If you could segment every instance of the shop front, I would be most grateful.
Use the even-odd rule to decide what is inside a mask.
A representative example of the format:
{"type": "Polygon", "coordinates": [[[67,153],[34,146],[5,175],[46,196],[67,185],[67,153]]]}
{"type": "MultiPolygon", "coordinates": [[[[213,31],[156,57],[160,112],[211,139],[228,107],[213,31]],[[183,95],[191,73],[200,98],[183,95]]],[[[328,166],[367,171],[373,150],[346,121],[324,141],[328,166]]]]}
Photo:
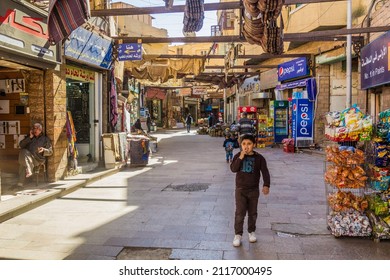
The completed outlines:
{"type": "Polygon", "coordinates": [[[80,27],[73,31],[64,45],[66,61],[66,90],[67,110],[73,120],[74,132],[75,145],[80,159],[87,158],[91,161],[96,162],[102,159],[101,136],[103,132],[103,127],[107,125],[114,129],[118,122],[117,99],[116,85],[112,67],[112,57],[113,45],[111,39],[102,35],[90,31],[82,27],[80,27]],[[106,95],[104,94],[105,84],[110,80],[110,86],[107,92],[110,101],[107,108],[103,106],[106,95]],[[103,116],[105,108],[107,112],[109,124],[105,123],[103,116]]]}
{"type": "MultiPolygon", "coordinates": [[[[287,115],[288,115],[287,120],[285,138],[293,138],[295,147],[308,147],[312,145],[314,141],[314,125],[315,105],[317,93],[317,87],[315,78],[310,77],[310,70],[308,61],[306,57],[301,57],[282,64],[278,65],[278,81],[280,82],[275,89],[275,101],[274,105],[284,102],[284,104],[288,104],[287,115]]],[[[275,115],[274,128],[281,124],[278,121],[280,116],[275,115]]],[[[276,137],[277,131],[275,130],[275,139],[276,137]]]]}
{"type": "MultiPolygon", "coordinates": [[[[158,127],[162,127],[163,125],[163,100],[165,99],[166,95],[167,94],[165,89],[149,87],[147,87],[146,90],[146,108],[151,118],[152,122],[154,122],[158,127]]],[[[146,115],[141,117],[145,119],[145,123],[146,122],[146,118],[147,116],[146,115]]]]}
{"type": "Polygon", "coordinates": [[[378,116],[379,112],[383,111],[390,107],[390,73],[389,69],[390,65],[389,57],[390,45],[390,30],[369,44],[362,48],[361,53],[361,89],[366,91],[369,105],[368,110],[373,116],[378,116]]]}
{"type": "MultiPolygon", "coordinates": [[[[39,122],[43,125],[44,133],[52,139],[58,139],[55,129],[55,124],[50,116],[56,113],[56,108],[48,105],[53,103],[54,98],[51,92],[53,87],[52,77],[54,69],[59,68],[60,60],[58,46],[49,46],[47,34],[47,13],[26,2],[3,0],[0,4],[0,171],[4,173],[18,174],[18,156],[20,149],[18,144],[29,132],[34,122],[39,122]],[[34,21],[23,20],[26,18],[34,18],[34,21]]],[[[56,165],[52,164],[48,172],[51,181],[54,177],[56,165]]],[[[54,156],[52,156],[49,161],[54,163],[54,156]]]]}

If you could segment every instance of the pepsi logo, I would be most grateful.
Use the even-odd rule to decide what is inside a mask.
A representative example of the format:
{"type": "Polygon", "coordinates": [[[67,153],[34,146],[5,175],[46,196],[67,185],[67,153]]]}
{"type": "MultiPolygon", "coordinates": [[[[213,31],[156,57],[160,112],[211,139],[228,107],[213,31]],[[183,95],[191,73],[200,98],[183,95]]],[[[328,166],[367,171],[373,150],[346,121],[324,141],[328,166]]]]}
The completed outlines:
{"type": "Polygon", "coordinates": [[[284,68],[282,67],[280,67],[278,71],[280,77],[281,75],[282,77],[284,70],[284,68]]]}

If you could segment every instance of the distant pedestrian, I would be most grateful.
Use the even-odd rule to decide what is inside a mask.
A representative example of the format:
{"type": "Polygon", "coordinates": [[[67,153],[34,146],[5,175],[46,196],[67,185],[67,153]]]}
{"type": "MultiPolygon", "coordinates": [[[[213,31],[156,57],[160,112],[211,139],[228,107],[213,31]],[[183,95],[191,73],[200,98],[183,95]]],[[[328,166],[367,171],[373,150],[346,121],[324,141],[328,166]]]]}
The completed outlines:
{"type": "Polygon", "coordinates": [[[151,119],[150,114],[147,114],[147,132],[150,133],[151,131],[152,120],[151,119]]]}
{"type": "Polygon", "coordinates": [[[238,144],[237,139],[233,138],[230,133],[227,133],[224,140],[223,147],[225,148],[226,156],[226,161],[227,163],[232,162],[233,156],[233,152],[234,148],[238,148],[238,144]]]}
{"type": "Polygon", "coordinates": [[[240,137],[245,134],[248,134],[253,135],[254,129],[252,121],[249,118],[248,120],[247,113],[245,112],[243,112],[241,117],[238,123],[238,129],[239,135],[240,137]]]}
{"type": "Polygon", "coordinates": [[[270,176],[266,160],[262,155],[254,151],[255,139],[253,135],[245,134],[240,138],[241,152],[235,155],[230,166],[232,172],[236,173],[235,186],[235,208],[236,206],[234,226],[235,234],[233,242],[233,246],[237,247],[241,245],[245,215],[248,213],[248,224],[249,242],[253,243],[257,241],[255,233],[256,229],[257,211],[257,206],[260,193],[259,188],[261,174],[263,177],[263,185],[262,192],[264,195],[268,195],[270,186],[270,176]]]}
{"type": "Polygon", "coordinates": [[[185,122],[186,122],[187,131],[189,134],[191,126],[191,125],[193,121],[193,119],[190,113],[189,113],[186,118],[185,122]]]}
{"type": "Polygon", "coordinates": [[[214,117],[213,113],[210,113],[208,119],[208,126],[211,127],[214,125],[214,117]]]}

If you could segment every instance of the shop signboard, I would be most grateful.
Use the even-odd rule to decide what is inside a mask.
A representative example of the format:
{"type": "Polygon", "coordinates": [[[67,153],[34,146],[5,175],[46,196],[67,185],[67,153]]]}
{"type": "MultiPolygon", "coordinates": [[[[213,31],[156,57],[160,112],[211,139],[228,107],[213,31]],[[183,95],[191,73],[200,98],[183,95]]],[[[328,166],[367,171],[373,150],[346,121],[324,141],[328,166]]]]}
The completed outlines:
{"type": "Polygon", "coordinates": [[[362,48],[361,53],[361,88],[366,89],[385,84],[390,82],[390,65],[389,61],[390,39],[390,31],[387,32],[369,44],[362,48]]]}
{"type": "Polygon", "coordinates": [[[193,91],[193,95],[206,95],[207,93],[207,87],[197,86],[193,86],[192,91],[193,91]]]}
{"type": "Polygon", "coordinates": [[[310,145],[313,138],[313,103],[308,99],[292,99],[292,135],[295,141],[295,145],[302,147],[299,143],[309,143],[310,145]],[[304,142],[301,141],[304,140],[304,142]]]}
{"type": "Polygon", "coordinates": [[[100,35],[90,31],[82,27],[79,27],[71,33],[68,40],[65,41],[65,56],[74,60],[80,61],[91,65],[100,67],[106,69],[110,69],[112,61],[113,47],[112,40],[104,38],[100,35]]]}
{"type": "Polygon", "coordinates": [[[240,87],[240,89],[245,93],[243,94],[252,93],[260,92],[260,81],[259,77],[255,76],[256,77],[252,77],[245,79],[243,83],[240,87]]]}
{"type": "Polygon", "coordinates": [[[270,89],[275,88],[278,83],[278,72],[276,68],[260,73],[260,90],[270,89]]]}
{"type": "Polygon", "coordinates": [[[118,47],[118,60],[121,61],[131,61],[142,60],[142,44],[134,43],[129,43],[127,44],[119,44],[118,47]]]}
{"type": "Polygon", "coordinates": [[[21,63],[26,62],[16,57],[14,54],[33,59],[27,63],[38,67],[46,68],[50,65],[53,69],[60,62],[60,58],[57,45],[50,45],[48,39],[47,12],[38,9],[34,6],[24,1],[0,0],[0,51],[6,52],[9,56],[2,53],[2,57],[21,63]]]}
{"type": "Polygon", "coordinates": [[[295,59],[278,65],[278,81],[282,81],[289,80],[305,76],[307,76],[310,74],[310,70],[307,62],[307,58],[305,57],[301,57],[296,59],[295,59]]]}
{"type": "Polygon", "coordinates": [[[66,65],[66,78],[67,78],[83,82],[94,82],[95,80],[95,72],[77,67],[68,65],[66,65]]]}

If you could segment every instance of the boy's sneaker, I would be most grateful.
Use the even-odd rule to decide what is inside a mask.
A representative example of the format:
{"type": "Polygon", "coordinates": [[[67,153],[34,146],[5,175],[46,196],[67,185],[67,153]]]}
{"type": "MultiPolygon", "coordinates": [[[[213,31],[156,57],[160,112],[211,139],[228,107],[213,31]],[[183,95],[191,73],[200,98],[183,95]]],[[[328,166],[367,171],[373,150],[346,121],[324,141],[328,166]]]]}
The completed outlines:
{"type": "Polygon", "coordinates": [[[249,233],[249,242],[254,243],[258,240],[257,239],[255,233],[256,232],[253,232],[249,233]]]}
{"type": "Polygon", "coordinates": [[[229,163],[229,160],[227,158],[226,162],[229,163]]]}
{"type": "Polygon", "coordinates": [[[234,236],[233,245],[235,247],[239,247],[241,245],[241,241],[242,237],[241,235],[236,235],[234,236]]]}

